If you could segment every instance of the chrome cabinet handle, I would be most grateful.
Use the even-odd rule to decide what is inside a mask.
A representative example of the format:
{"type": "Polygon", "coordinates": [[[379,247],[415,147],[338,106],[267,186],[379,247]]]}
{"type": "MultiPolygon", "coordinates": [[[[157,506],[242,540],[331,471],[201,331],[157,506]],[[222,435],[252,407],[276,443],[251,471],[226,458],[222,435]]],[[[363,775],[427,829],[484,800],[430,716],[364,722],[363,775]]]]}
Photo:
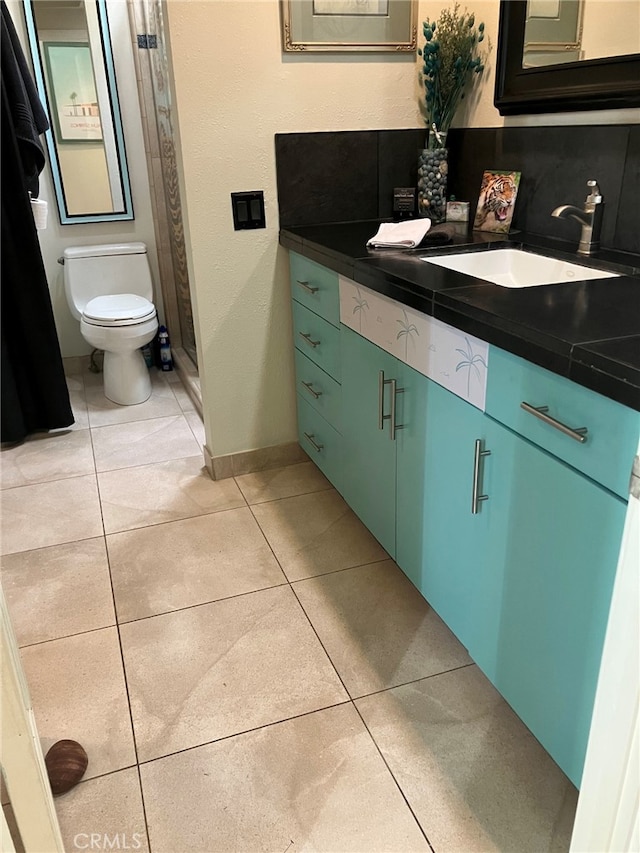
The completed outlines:
{"type": "Polygon", "coordinates": [[[549,410],[549,406],[540,406],[536,407],[524,401],[519,405],[522,409],[547,424],[553,427],[569,437],[581,443],[585,443],[587,439],[588,428],[584,427],[572,428],[554,418],[547,414],[549,410]]]}
{"type": "Polygon", "coordinates": [[[302,337],[308,345],[314,348],[321,344],[320,340],[316,341],[312,340],[310,333],[305,333],[299,332],[300,337],[302,337]]]}
{"type": "Polygon", "coordinates": [[[384,371],[380,370],[378,377],[378,429],[384,430],[384,422],[390,420],[390,440],[395,440],[395,435],[397,430],[404,428],[404,425],[397,425],[396,420],[396,398],[398,393],[404,393],[404,389],[397,389],[397,380],[393,379],[385,379],[384,371]],[[391,393],[390,414],[384,414],[384,386],[390,385],[391,393]]]}
{"type": "Polygon", "coordinates": [[[491,455],[491,451],[486,450],[482,450],[482,440],[478,438],[475,442],[474,457],[473,482],[472,491],[472,514],[479,514],[479,503],[488,500],[489,495],[479,495],[480,485],[480,470],[481,458],[491,455]]]}
{"type": "Polygon", "coordinates": [[[319,288],[309,285],[308,281],[302,280],[296,280],[296,283],[303,289],[313,295],[318,292],[319,288]]]}
{"type": "Polygon", "coordinates": [[[315,436],[314,434],[308,434],[307,432],[303,432],[305,437],[317,452],[321,452],[324,448],[324,445],[318,443],[314,440],[315,436]]]}
{"type": "Polygon", "coordinates": [[[398,425],[396,421],[397,413],[396,414],[397,395],[405,392],[403,388],[397,388],[397,380],[394,379],[390,380],[391,392],[391,411],[389,416],[390,420],[390,439],[395,442],[396,438],[396,434],[397,430],[403,429],[405,425],[398,425]]]}
{"type": "Polygon", "coordinates": [[[384,421],[388,419],[389,415],[384,415],[384,386],[390,382],[390,380],[385,380],[384,375],[384,371],[380,370],[378,378],[378,429],[383,431],[384,425],[384,421]]]}
{"type": "Polygon", "coordinates": [[[317,399],[321,396],[323,392],[314,390],[311,382],[302,381],[302,384],[313,397],[317,399]]]}

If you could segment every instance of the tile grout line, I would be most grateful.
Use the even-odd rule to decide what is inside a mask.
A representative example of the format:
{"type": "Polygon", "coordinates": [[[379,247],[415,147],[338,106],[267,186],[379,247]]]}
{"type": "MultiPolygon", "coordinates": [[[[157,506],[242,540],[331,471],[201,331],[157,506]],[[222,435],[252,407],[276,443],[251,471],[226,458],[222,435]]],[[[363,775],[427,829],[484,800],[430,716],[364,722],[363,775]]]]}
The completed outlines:
{"type": "MultiPolygon", "coordinates": [[[[127,700],[135,758],[135,763],[140,793],[142,810],[148,849],[151,853],[151,844],[145,797],[140,764],[137,739],[131,704],[131,700],[124,654],[120,624],[114,588],[110,554],[108,544],[103,512],[99,478],[96,463],[96,480],[103,531],[103,536],[113,604],[123,676],[127,700]]],[[[167,381],[166,385],[170,388],[172,396],[181,411],[181,415],[195,440],[197,440],[173,390],[167,381]]],[[[91,441],[93,449],[93,435],[90,428],[91,441]]],[[[94,464],[95,462],[95,450],[94,452],[94,464]]],[[[142,467],[140,466],[128,466],[132,467],[142,467]]],[[[149,527],[154,525],[145,525],[149,527]]]]}
{"type": "Polygon", "coordinates": [[[291,584],[299,584],[305,582],[335,575],[339,573],[350,571],[354,569],[364,568],[369,566],[373,566],[391,559],[390,555],[380,560],[375,560],[371,562],[361,563],[354,565],[332,570],[315,575],[295,579],[290,581],[291,584]]]}
{"type": "MultiPolygon", "coordinates": [[[[28,644],[25,648],[52,642],[56,640],[88,633],[92,633],[109,628],[115,627],[117,631],[122,669],[127,701],[135,759],[135,764],[120,768],[82,781],[90,781],[135,767],[137,771],[143,814],[148,845],[151,851],[151,846],[145,800],[140,766],[156,761],[209,745],[233,738],[244,734],[278,725],[298,718],[321,712],[330,708],[349,704],[353,705],[374,743],[402,796],[415,819],[415,815],[387,763],[372,735],[357,708],[354,699],[349,692],[316,630],[295,591],[294,585],[305,580],[311,580],[344,571],[378,563],[390,558],[386,557],[381,560],[376,560],[371,563],[367,563],[344,567],[320,574],[294,580],[289,579],[266,535],[253,511],[253,507],[286,499],[286,497],[295,498],[306,495],[326,491],[333,487],[329,486],[325,489],[316,489],[309,492],[277,498],[250,505],[236,478],[244,475],[239,475],[233,477],[235,485],[245,505],[224,510],[215,510],[195,516],[188,516],[183,519],[175,519],[157,524],[149,524],[123,531],[116,531],[112,534],[106,534],[100,489],[99,474],[109,474],[111,471],[98,472],[95,451],[93,429],[101,429],[100,425],[95,427],[91,425],[87,403],[87,418],[89,422],[88,427],[91,445],[94,466],[94,470],[92,475],[95,479],[103,534],[97,536],[85,537],[73,540],[69,543],[56,543],[52,546],[46,545],[31,549],[27,551],[35,551],[66,544],[70,544],[81,541],[93,539],[103,539],[108,568],[112,602],[115,621],[115,625],[106,625],[86,631],[80,631],[76,633],[41,641],[37,643],[28,644]],[[227,600],[257,593],[270,589],[278,588],[283,586],[289,586],[297,602],[333,669],[348,698],[344,701],[318,708],[299,714],[273,721],[242,731],[196,745],[141,762],[138,750],[138,746],[133,717],[121,632],[121,625],[130,624],[158,616],[165,615],[227,600]],[[249,509],[253,518],[257,525],[269,550],[272,554],[284,577],[284,582],[270,586],[204,602],[200,602],[186,607],[147,616],[121,623],[118,616],[113,578],[107,537],[119,533],[125,533],[171,523],[190,520],[216,514],[220,512],[229,512],[245,507],[249,509]]],[[[159,463],[150,462],[143,465],[128,466],[118,469],[110,469],[114,471],[124,471],[130,468],[138,468],[159,463]]],[[[72,475],[72,477],[63,477],[56,480],[45,482],[54,482],[71,479],[86,475],[72,475]]],[[[198,441],[183,411],[181,413],[196,441],[198,441]]],[[[368,695],[385,692],[394,688],[385,688],[368,695]]],[[[422,828],[418,822],[420,830],[433,850],[422,828]]],[[[82,377],[83,388],[86,392],[84,377],[82,377]]],[[[180,458],[198,458],[193,456],[180,458]]],[[[424,679],[416,679],[413,681],[419,681],[424,679]]],[[[175,461],[173,460],[161,460],[165,461],[175,461]]],[[[404,685],[393,685],[395,687],[404,685]]],[[[405,682],[408,684],[413,682],[405,682]]]]}
{"type": "Polygon", "coordinates": [[[140,793],[143,817],[149,853],[152,853],[149,828],[145,798],[141,772],[141,767],[139,763],[136,763],[136,768],[140,793]]]}
{"type": "MultiPolygon", "coordinates": [[[[306,617],[312,629],[324,651],[349,698],[349,702],[356,712],[389,773],[399,792],[416,823],[420,832],[424,837],[432,852],[435,852],[428,838],[406,796],[375,739],[361,714],[351,693],[344,682],[337,668],[319,635],[311,619],[297,595],[291,584],[290,585],[293,593],[299,605],[306,617]]],[[[384,692],[394,688],[387,688],[384,692]]]]}
{"type": "MultiPolygon", "coordinates": [[[[256,501],[250,504],[244,493],[241,486],[237,481],[239,477],[248,476],[246,475],[234,475],[233,478],[236,482],[236,484],[242,493],[249,506],[262,506],[284,500],[316,494],[327,491],[335,490],[333,486],[330,485],[329,487],[320,489],[313,489],[310,491],[301,492],[297,494],[267,499],[266,500],[256,501]]],[[[275,469],[265,469],[268,470],[277,470],[275,469]]],[[[282,466],[286,468],[290,466],[282,466]]],[[[295,463],[298,464],[305,464],[303,463],[295,463]]],[[[264,473],[262,472],[254,472],[257,473],[264,473]]]]}
{"type": "MultiPolygon", "coordinates": [[[[292,582],[288,580],[288,584],[300,607],[342,686],[349,698],[349,702],[344,704],[351,704],[356,712],[389,773],[389,774],[413,818],[420,832],[423,836],[431,851],[435,853],[434,849],[398,781],[393,773],[380,748],[365,721],[330,655],[320,637],[311,619],[307,613],[295,590],[292,582]]],[[[281,569],[284,574],[284,570],[279,561],[263,530],[262,533],[281,569]]],[[[252,512],[256,521],[260,527],[258,520],[252,512]]],[[[336,571],[345,571],[345,569],[336,571]]]]}
{"type": "MultiPolygon", "coordinates": [[[[122,471],[134,468],[144,468],[153,465],[157,465],[189,458],[201,460],[201,454],[192,453],[185,456],[181,456],[169,459],[147,462],[126,466],[119,468],[114,468],[97,472],[103,474],[112,472],[113,471],[122,471]]],[[[102,429],[105,427],[93,427],[92,429],[102,429]]],[[[137,422],[129,422],[132,423],[141,423],[144,421],[139,421],[137,422]]],[[[119,426],[118,423],[112,426],[119,426]]]]}
{"type": "Polygon", "coordinates": [[[412,807],[399,782],[390,767],[384,755],[373,734],[367,725],[354,700],[353,704],[356,711],[371,739],[376,749],[388,771],[406,805],[414,819],[418,828],[428,845],[432,853],[435,853],[435,849],[431,843],[425,831],[417,817],[412,807]]]}
{"type": "Polygon", "coordinates": [[[135,624],[159,617],[168,616],[178,613],[236,599],[283,587],[288,585],[286,580],[281,583],[274,584],[256,589],[243,592],[189,605],[171,610],[150,614],[132,619],[128,619],[117,623],[122,626],[135,624]]]}
{"type": "MultiPolygon", "coordinates": [[[[100,470],[96,470],[96,473],[101,474],[108,474],[115,472],[125,471],[134,468],[144,467],[148,465],[156,465],[171,462],[179,461],[183,459],[194,458],[200,458],[200,454],[194,454],[190,453],[184,455],[176,456],[169,459],[163,459],[137,465],[128,465],[100,470]]],[[[194,441],[195,439],[185,419],[185,423],[194,441]]],[[[94,429],[102,429],[106,427],[100,427],[98,428],[91,428],[94,429]]]]}
{"type": "MultiPolygon", "coordinates": [[[[117,627],[117,622],[114,613],[114,621],[112,624],[104,625],[58,636],[19,645],[19,650],[42,646],[62,640],[91,634],[117,627]]],[[[87,541],[85,540],[77,540],[80,541],[87,541]]],[[[73,543],[65,543],[68,544],[75,544],[73,543]]]]}
{"type": "MultiPolygon", "coordinates": [[[[40,435],[36,439],[29,435],[21,442],[13,447],[3,448],[2,453],[6,453],[11,454],[13,450],[20,449],[24,447],[36,447],[40,443],[49,447],[49,451],[44,451],[45,453],[50,452],[54,445],[49,442],[58,438],[66,438],[88,432],[88,429],[82,428],[77,429],[67,428],[53,431],[40,435]]],[[[95,460],[92,449],[93,471],[88,471],[62,474],[61,476],[50,477],[46,479],[37,479],[26,482],[8,486],[0,485],[0,494],[24,487],[44,485],[68,480],[90,475],[95,472],[95,460]]]]}
{"type": "MultiPolygon", "coordinates": [[[[148,822],[141,775],[137,740],[131,704],[131,700],[121,634],[114,588],[110,554],[108,549],[106,532],[103,537],[113,605],[121,664],[127,702],[136,767],[141,799],[142,809],[148,848],[151,853],[148,822]]],[[[96,473],[96,479],[101,518],[104,532],[104,521],[99,481],[96,473]]],[[[93,444],[93,436],[91,438],[93,444]]]]}
{"type": "MultiPolygon", "coordinates": [[[[241,490],[240,491],[244,502],[242,506],[216,510],[193,516],[154,523],[111,533],[104,532],[98,536],[84,537],[50,545],[45,545],[5,555],[10,556],[60,547],[94,539],[104,540],[112,591],[115,618],[113,623],[102,625],[82,631],[78,631],[25,644],[19,648],[26,648],[41,645],[59,640],[90,633],[121,625],[130,624],[149,619],[224,601],[287,585],[291,583],[287,577],[254,515],[251,513],[267,546],[273,555],[284,576],[282,583],[273,584],[255,589],[198,602],[173,609],[150,614],[133,619],[122,620],[118,618],[109,560],[108,537],[185,521],[201,519],[207,516],[228,512],[234,512],[240,509],[250,509],[241,490]]],[[[97,479],[97,486],[103,529],[104,525],[99,479],[97,479]]],[[[324,574],[332,574],[361,566],[351,566],[334,570],[324,574]]],[[[319,576],[297,579],[294,583],[312,579],[319,576]]],[[[89,474],[81,476],[95,476],[89,474]]]]}
{"type": "MultiPolygon", "coordinates": [[[[260,503],[252,504],[246,503],[267,544],[289,584],[291,584],[335,574],[343,571],[383,562],[392,558],[388,555],[383,559],[365,563],[360,563],[356,565],[343,567],[318,574],[291,580],[288,576],[269,541],[267,536],[262,527],[259,520],[253,511],[253,507],[258,507],[263,506],[267,503],[274,503],[288,498],[277,498],[271,501],[265,501],[260,503]]],[[[328,488],[314,492],[308,492],[299,496],[307,496],[311,494],[315,494],[329,490],[328,488]]],[[[300,497],[297,495],[292,495],[291,498],[300,497]]],[[[338,494],[334,487],[330,487],[338,494]]]]}
{"type": "MultiPolygon", "coordinates": [[[[44,486],[59,482],[67,482],[74,479],[79,479],[83,477],[97,476],[97,472],[95,469],[95,457],[94,459],[94,470],[81,474],[74,474],[66,476],[58,477],[49,480],[37,481],[32,482],[15,486],[11,486],[4,488],[0,488],[0,496],[6,493],[20,489],[26,488],[30,488],[34,486],[44,486]]],[[[81,432],[81,430],[77,430],[69,432],[81,432]]],[[[36,549],[28,549],[32,551],[36,549]]]]}
{"type": "MultiPolygon", "coordinates": [[[[121,620],[116,616],[116,621],[111,625],[102,626],[84,631],[80,631],[70,634],[26,644],[25,647],[40,645],[57,640],[92,632],[119,625],[129,625],[155,618],[165,616],[169,616],[175,613],[180,613],[189,610],[198,608],[255,594],[273,589],[277,589],[284,586],[290,586],[293,584],[299,584],[308,581],[314,580],[339,573],[354,570],[352,569],[364,568],[371,565],[375,565],[377,563],[371,563],[361,564],[331,571],[320,575],[316,575],[289,582],[276,557],[275,559],[285,578],[282,582],[258,588],[223,596],[205,601],[198,602],[169,610],[161,611],[130,619],[121,620]]],[[[197,516],[194,518],[202,518],[207,516],[197,516]]],[[[235,509],[243,509],[247,507],[239,507],[235,509]]],[[[149,527],[154,527],[160,525],[149,525],[149,527]]],[[[145,528],[137,528],[136,530],[147,529],[145,528]]],[[[118,534],[106,534],[109,536],[118,534]]],[[[406,684],[412,682],[402,682],[406,684]]],[[[368,696],[374,694],[364,694],[368,696]]],[[[102,537],[93,537],[97,539],[102,537]]],[[[402,685],[393,685],[397,687],[402,685]]],[[[382,691],[373,691],[377,693],[382,691]]],[[[49,547],[57,547],[55,546],[46,546],[49,547]]]]}
{"type": "Polygon", "coordinates": [[[235,507],[216,509],[194,515],[161,521],[155,522],[121,530],[110,531],[105,534],[107,536],[114,536],[124,534],[133,533],[137,531],[187,521],[191,521],[222,513],[235,511],[248,508],[246,502],[241,505],[235,507]]]}
{"type": "MultiPolygon", "coordinates": [[[[141,797],[142,808],[148,847],[150,852],[151,850],[146,812],[138,759],[138,753],[132,714],[131,705],[121,640],[120,629],[117,618],[117,613],[109,555],[107,545],[98,475],[96,464],[92,427],[88,427],[94,465],[93,476],[95,480],[102,530],[102,535],[95,537],[87,537],[87,539],[101,539],[104,546],[110,585],[115,624],[73,634],[68,636],[78,636],[104,630],[108,628],[116,628],[123,678],[126,694],[132,738],[134,749],[135,764],[82,780],[80,784],[102,778],[127,769],[136,768],[141,797]]],[[[49,640],[42,643],[30,644],[32,646],[55,641],[49,640]]],[[[82,539],[76,539],[71,542],[86,541],[82,539]]],[[[83,376],[83,391],[85,386],[83,376]]],[[[55,639],[64,639],[63,636],[55,639]]],[[[70,543],[57,543],[61,544],[72,544],[70,543]]],[[[54,546],[42,546],[46,547],[56,547],[54,546]]]]}
{"type": "Polygon", "coordinates": [[[295,720],[335,708],[345,706],[351,704],[351,700],[346,699],[342,701],[334,703],[269,722],[265,723],[215,738],[214,739],[182,748],[169,753],[142,760],[138,766],[142,767],[169,758],[199,749],[232,740],[235,738],[287,723],[295,720]]]}
{"type": "MultiPolygon", "coordinates": [[[[382,760],[414,820],[420,832],[425,839],[432,853],[436,853],[428,838],[398,781],[392,772],[374,737],[365,722],[351,694],[343,680],[337,668],[319,635],[310,617],[307,613],[295,590],[291,581],[288,582],[289,587],[311,628],[349,699],[347,704],[351,704],[357,714],[382,760]]],[[[262,533],[279,565],[281,565],[263,530],[262,533]]],[[[257,517],[256,522],[260,526],[257,517]]],[[[280,566],[280,567],[284,574],[284,569],[280,566]]]]}
{"type": "MultiPolygon", "coordinates": [[[[26,554],[37,551],[44,550],[48,548],[61,547],[67,545],[71,545],[80,542],[89,541],[93,539],[99,539],[104,537],[104,532],[103,534],[88,536],[81,536],[77,538],[35,547],[17,551],[13,551],[0,554],[1,557],[8,557],[26,554]]],[[[84,475],[88,477],[93,475],[84,475]]]]}
{"type": "Polygon", "coordinates": [[[396,684],[354,697],[354,702],[394,690],[400,688],[405,687],[445,675],[468,668],[477,666],[472,660],[470,663],[457,666],[427,675],[396,684]]]}

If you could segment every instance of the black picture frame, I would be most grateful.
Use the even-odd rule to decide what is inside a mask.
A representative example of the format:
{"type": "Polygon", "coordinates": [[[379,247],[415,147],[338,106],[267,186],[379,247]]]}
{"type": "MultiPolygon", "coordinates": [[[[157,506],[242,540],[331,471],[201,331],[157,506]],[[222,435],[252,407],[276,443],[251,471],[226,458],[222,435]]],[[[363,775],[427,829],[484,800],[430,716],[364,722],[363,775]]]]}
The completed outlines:
{"type": "Polygon", "coordinates": [[[526,69],[522,68],[526,13],[526,0],[501,0],[500,6],[494,103],[501,115],[511,115],[603,109],[619,109],[640,107],[640,54],[635,54],[526,69]]]}

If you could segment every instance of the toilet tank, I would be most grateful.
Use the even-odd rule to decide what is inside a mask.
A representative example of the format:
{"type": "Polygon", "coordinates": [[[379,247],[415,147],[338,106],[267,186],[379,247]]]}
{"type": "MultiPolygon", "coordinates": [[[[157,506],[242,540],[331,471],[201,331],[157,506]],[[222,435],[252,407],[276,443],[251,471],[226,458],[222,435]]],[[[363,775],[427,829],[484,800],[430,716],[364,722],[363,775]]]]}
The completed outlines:
{"type": "Polygon", "coordinates": [[[153,289],[146,245],[140,242],[135,243],[94,245],[75,247],[67,247],[64,251],[64,277],[66,297],[72,314],[76,319],[80,318],[88,301],[98,296],[125,293],[137,294],[153,302],[153,289]]]}

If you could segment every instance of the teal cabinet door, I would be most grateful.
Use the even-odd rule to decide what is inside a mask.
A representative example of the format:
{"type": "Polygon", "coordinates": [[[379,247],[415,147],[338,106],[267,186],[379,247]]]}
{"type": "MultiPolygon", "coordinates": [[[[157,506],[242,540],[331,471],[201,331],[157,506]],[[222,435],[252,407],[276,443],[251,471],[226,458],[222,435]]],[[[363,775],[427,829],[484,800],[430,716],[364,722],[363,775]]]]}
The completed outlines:
{"type": "Polygon", "coordinates": [[[482,588],[490,590],[490,597],[480,601],[484,623],[483,640],[474,644],[472,654],[493,683],[576,786],[580,784],[626,506],[625,502],[511,431],[487,418],[486,445],[492,455],[486,458],[486,470],[494,475],[485,481],[491,509],[500,508],[500,517],[492,516],[482,588]]]}
{"type": "Polygon", "coordinates": [[[397,442],[397,539],[396,560],[477,663],[574,784],[580,784],[625,510],[622,500],[441,387],[406,368],[401,381],[405,391],[398,403],[400,430],[397,442]],[[474,483],[478,499],[475,513],[471,510],[474,483]],[[480,456],[474,477],[476,451],[487,455],[480,456]]]}
{"type": "Polygon", "coordinates": [[[390,415],[392,403],[390,383],[383,385],[382,399],[379,394],[381,371],[385,380],[398,380],[400,363],[393,357],[343,325],[341,329],[342,376],[343,494],[347,502],[391,556],[395,555],[396,497],[396,442],[391,439],[389,419],[385,419],[380,430],[380,412],[390,415]]]}
{"type": "MultiPolygon", "coordinates": [[[[491,516],[496,508],[487,502],[479,502],[477,515],[471,512],[475,441],[484,442],[485,415],[437,384],[416,375],[405,380],[406,387],[422,388],[422,393],[416,392],[417,411],[412,411],[411,395],[401,401],[408,408],[402,413],[406,427],[398,437],[398,514],[397,561],[439,615],[470,651],[482,635],[483,610],[479,603],[494,592],[483,588],[486,578],[485,563],[491,516]]],[[[486,463],[483,457],[480,472],[481,487],[486,463]]]]}
{"type": "Polygon", "coordinates": [[[435,385],[428,379],[403,363],[400,376],[403,391],[398,400],[398,422],[402,427],[397,433],[396,458],[397,462],[396,527],[396,562],[421,593],[425,596],[423,572],[426,554],[425,531],[425,508],[426,492],[430,485],[426,474],[427,450],[427,419],[430,406],[434,403],[435,385]]]}

